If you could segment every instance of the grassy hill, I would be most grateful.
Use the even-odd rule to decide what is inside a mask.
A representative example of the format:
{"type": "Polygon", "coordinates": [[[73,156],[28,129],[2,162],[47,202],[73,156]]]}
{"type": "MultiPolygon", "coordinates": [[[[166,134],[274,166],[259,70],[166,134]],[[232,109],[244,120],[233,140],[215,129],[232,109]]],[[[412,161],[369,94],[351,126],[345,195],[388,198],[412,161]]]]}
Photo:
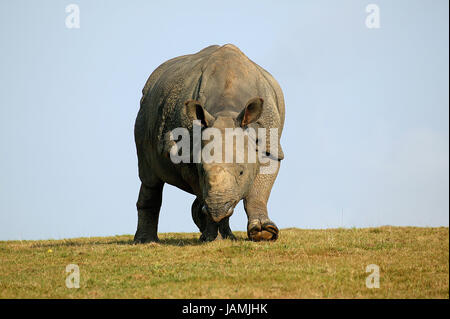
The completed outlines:
{"type": "Polygon", "coordinates": [[[102,238],[84,238],[64,240],[24,241],[0,241],[0,298],[449,298],[449,228],[382,227],[363,229],[340,229],[318,230],[282,229],[278,242],[249,242],[244,232],[236,232],[238,241],[221,240],[210,243],[199,243],[199,233],[172,233],[160,234],[161,242],[157,244],[133,245],[131,235],[102,238]],[[67,289],[65,283],[67,274],[65,270],[67,264],[78,264],[80,271],[80,289],[67,289]],[[367,289],[366,284],[366,267],[369,263],[380,266],[380,288],[367,289]]]}

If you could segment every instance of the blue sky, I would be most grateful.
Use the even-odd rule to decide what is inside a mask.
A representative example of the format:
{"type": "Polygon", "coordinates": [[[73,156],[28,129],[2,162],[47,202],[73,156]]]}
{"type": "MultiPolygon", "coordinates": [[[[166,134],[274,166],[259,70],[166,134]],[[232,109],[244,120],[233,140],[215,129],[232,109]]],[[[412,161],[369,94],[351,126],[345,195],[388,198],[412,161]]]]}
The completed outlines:
{"type": "MultiPolygon", "coordinates": [[[[139,188],[133,130],[142,88],[151,72],[161,63],[173,57],[198,51],[211,44],[234,43],[251,59],[269,71],[280,83],[286,99],[286,120],[282,140],[285,157],[269,202],[269,216],[282,228],[364,227],[386,225],[449,226],[449,84],[448,1],[244,1],[211,2],[207,1],[74,1],[1,1],[0,6],[0,239],[37,239],[134,234],[137,220],[135,205],[139,188]],[[366,7],[370,2],[380,6],[380,29],[368,29],[365,24],[366,7]],[[72,2],[80,7],[80,29],[67,29],[65,7],[72,2]]],[[[161,232],[197,232],[189,212],[194,196],[166,184],[159,228],[161,232]]],[[[246,230],[246,216],[240,203],[231,220],[232,230],[246,230]]]]}

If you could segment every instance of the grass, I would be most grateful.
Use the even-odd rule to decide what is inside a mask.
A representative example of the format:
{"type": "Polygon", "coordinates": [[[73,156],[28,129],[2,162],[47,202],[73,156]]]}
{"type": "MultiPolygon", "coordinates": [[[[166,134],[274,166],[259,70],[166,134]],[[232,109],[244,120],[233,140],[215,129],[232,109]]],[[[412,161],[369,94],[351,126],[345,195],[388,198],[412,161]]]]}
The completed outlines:
{"type": "Polygon", "coordinates": [[[449,227],[431,228],[401,227],[381,227],[362,229],[335,229],[319,230],[283,229],[277,242],[249,242],[244,232],[236,232],[238,241],[221,240],[210,243],[199,243],[197,233],[174,233],[160,234],[161,242],[157,244],[133,245],[131,236],[34,241],[0,241],[0,298],[449,298],[449,227]],[[65,270],[67,264],[78,264],[80,271],[80,289],[67,289],[65,283],[67,274],[65,270]],[[377,264],[380,268],[380,288],[368,289],[365,284],[368,275],[365,271],[368,264],[377,264]]]}

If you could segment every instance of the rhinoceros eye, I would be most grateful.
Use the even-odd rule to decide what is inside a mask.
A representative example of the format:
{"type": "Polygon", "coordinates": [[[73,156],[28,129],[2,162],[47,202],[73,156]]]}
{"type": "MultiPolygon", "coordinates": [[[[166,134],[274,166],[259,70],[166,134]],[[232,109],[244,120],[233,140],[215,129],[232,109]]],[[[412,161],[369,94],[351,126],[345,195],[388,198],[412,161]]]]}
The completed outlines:
{"type": "Polygon", "coordinates": [[[239,175],[243,175],[243,171],[240,171],[239,175]]]}

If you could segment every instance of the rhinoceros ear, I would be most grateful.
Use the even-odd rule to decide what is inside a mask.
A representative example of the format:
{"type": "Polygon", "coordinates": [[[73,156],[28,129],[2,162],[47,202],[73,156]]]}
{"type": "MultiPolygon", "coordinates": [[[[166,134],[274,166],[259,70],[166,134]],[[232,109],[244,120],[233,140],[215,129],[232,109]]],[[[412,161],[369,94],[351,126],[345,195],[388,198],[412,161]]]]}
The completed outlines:
{"type": "Polygon", "coordinates": [[[191,121],[196,120],[197,120],[201,121],[202,125],[202,126],[207,127],[212,124],[213,120],[214,122],[214,117],[206,111],[200,103],[200,102],[193,100],[189,100],[185,102],[185,106],[186,114],[191,121]]]}
{"type": "Polygon", "coordinates": [[[262,113],[264,100],[261,98],[258,97],[250,99],[247,103],[246,106],[237,117],[237,120],[240,126],[243,127],[254,122],[258,120],[262,113]]]}

